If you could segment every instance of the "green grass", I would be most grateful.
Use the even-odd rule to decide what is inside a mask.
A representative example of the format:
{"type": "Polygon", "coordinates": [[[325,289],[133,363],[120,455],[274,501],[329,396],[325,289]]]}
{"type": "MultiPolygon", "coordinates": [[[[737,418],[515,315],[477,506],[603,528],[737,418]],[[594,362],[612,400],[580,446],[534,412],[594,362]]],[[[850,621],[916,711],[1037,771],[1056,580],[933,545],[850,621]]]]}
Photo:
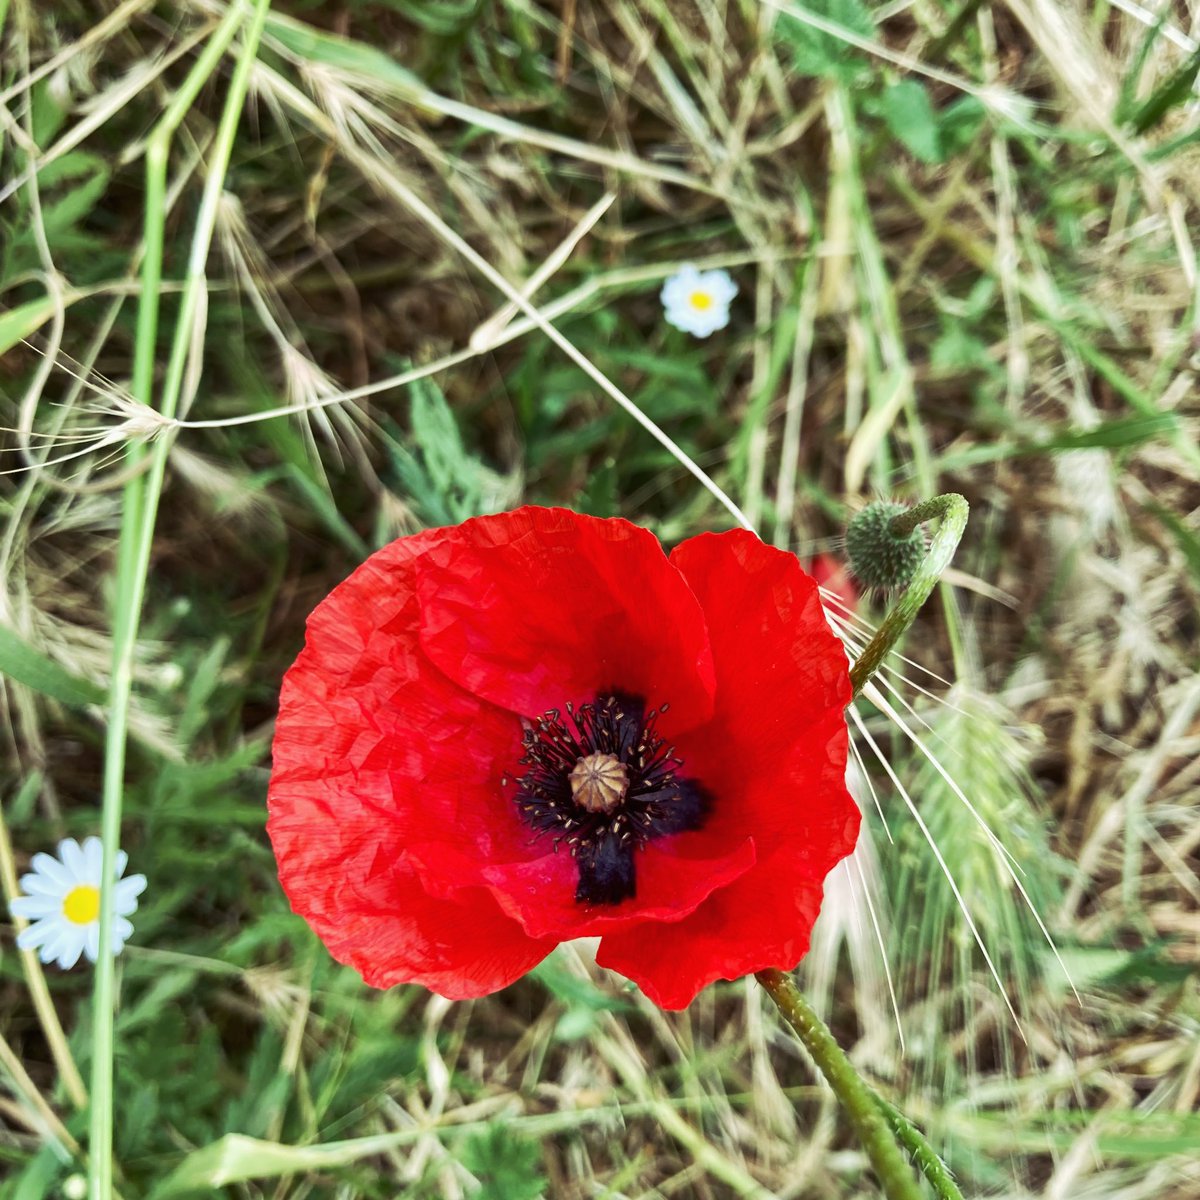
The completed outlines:
{"type": "Polygon", "coordinates": [[[787,1030],[751,985],[713,987],[683,1015],[663,1015],[567,947],[502,995],[454,1006],[413,987],[375,994],[333,962],[284,902],[262,826],[274,698],[312,606],[374,548],[403,533],[528,501],[638,519],[669,542],[743,519],[803,559],[837,550],[847,516],[868,500],[963,492],[973,515],[952,571],[911,632],[887,689],[856,706],[869,839],[808,966],[815,996],[853,1060],[944,1149],[966,1195],[1192,1196],[1197,872],[1193,720],[1197,591],[1195,48],[1169,15],[1150,25],[1109,3],[867,5],[858,0],[703,3],[472,1],[131,5],[121,18],[84,1],[0,3],[0,508],[1,871],[7,888],[37,850],[103,830],[149,878],[133,941],[112,970],[43,971],[0,926],[0,1199],[62,1197],[81,1174],[123,1196],[866,1196],[875,1194],[862,1156],[787,1030]],[[700,342],[664,325],[656,293],[676,265],[727,267],[741,286],[731,327],[700,342]],[[942,768],[902,732],[890,705],[942,768]]]}

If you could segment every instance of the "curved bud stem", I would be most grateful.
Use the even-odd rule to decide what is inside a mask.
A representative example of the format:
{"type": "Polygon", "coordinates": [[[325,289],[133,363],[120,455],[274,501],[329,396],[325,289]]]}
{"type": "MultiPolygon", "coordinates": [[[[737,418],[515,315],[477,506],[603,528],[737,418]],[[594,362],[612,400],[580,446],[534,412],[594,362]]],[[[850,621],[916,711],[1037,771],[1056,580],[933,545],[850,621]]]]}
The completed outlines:
{"type": "Polygon", "coordinates": [[[890,522],[889,531],[896,539],[906,539],[921,524],[934,518],[941,519],[924,559],[902,594],[855,662],[850,672],[854,699],[859,696],[884,659],[910,626],[953,556],[965,529],[969,511],[967,501],[959,494],[947,493],[923,502],[895,516],[890,522]]]}

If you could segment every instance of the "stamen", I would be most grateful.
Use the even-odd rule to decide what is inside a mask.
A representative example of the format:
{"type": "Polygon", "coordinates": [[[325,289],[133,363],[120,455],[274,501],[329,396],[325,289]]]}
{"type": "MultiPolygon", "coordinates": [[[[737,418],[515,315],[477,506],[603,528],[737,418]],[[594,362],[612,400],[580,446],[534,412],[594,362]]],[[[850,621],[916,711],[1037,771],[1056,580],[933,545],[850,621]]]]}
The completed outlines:
{"type": "Polygon", "coordinates": [[[647,710],[642,698],[617,692],[598,696],[593,703],[565,706],[571,728],[554,708],[525,728],[521,764],[529,769],[518,782],[517,809],[533,830],[567,846],[580,867],[576,898],[580,903],[614,905],[636,894],[635,852],[655,838],[698,828],[706,816],[711,800],[697,782],[679,777],[683,762],[656,732],[656,721],[668,706],[647,710]]]}

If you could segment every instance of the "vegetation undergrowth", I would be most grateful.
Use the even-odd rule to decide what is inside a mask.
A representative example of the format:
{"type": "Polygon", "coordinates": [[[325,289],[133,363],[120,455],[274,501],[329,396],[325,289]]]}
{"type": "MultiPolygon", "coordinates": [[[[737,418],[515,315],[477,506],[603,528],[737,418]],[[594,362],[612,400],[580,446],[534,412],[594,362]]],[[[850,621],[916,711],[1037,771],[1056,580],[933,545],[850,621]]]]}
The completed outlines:
{"type": "MultiPolygon", "coordinates": [[[[117,960],[59,973],[0,933],[0,1198],[71,1196],[99,1139],[114,1144],[92,1175],[121,1196],[868,1196],[868,1166],[800,1049],[750,982],[708,988],[684,1014],[663,1014],[568,946],[500,995],[454,1005],[414,987],[371,993],[286,908],[262,825],[276,690],[314,604],[372,550],[397,535],[529,501],[639,520],[669,542],[744,518],[804,561],[840,555],[846,520],[870,500],[966,495],[973,521],[937,597],[853,711],[856,792],[868,820],[858,852],[835,873],[802,981],[857,1066],[924,1128],[968,1195],[1190,1198],[1196,1194],[1197,1004],[1196,605],[1200,574],[1196,429],[1197,30],[1125,2],[608,1],[345,0],[0,3],[0,506],[0,696],[4,712],[0,881],[9,894],[34,852],[103,831],[149,879],[131,942],[117,960]],[[682,263],[727,269],[740,288],[730,326],[700,341],[664,323],[658,289],[682,263]]],[[[850,646],[864,645],[886,602],[868,594],[850,608],[829,605],[850,646]]]]}

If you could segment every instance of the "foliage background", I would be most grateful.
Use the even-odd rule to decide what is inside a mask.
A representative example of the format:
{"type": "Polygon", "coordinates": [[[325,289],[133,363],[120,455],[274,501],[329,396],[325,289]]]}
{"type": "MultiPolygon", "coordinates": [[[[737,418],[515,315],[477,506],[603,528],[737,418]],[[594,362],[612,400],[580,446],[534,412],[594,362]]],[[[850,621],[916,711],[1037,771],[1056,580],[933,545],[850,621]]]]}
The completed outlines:
{"type": "MultiPolygon", "coordinates": [[[[262,827],[274,695],[314,603],[376,545],[414,529],[532,500],[642,521],[669,542],[730,520],[690,473],[536,328],[504,341],[479,330],[507,301],[479,260],[517,288],[550,263],[532,296],[568,340],[738,502],[767,538],[807,559],[837,550],[846,515],[869,497],[964,492],[974,515],[954,570],[911,636],[888,693],[856,709],[857,790],[871,823],[854,865],[834,877],[805,981],[860,1067],[925,1126],[972,1195],[1183,1199],[1197,1195],[1199,1062],[1196,602],[1200,565],[1197,413],[1197,12],[1193,5],[1069,0],[808,0],[561,0],[280,0],[268,15],[216,206],[198,313],[179,300],[248,11],[170,141],[155,396],[176,334],[192,355],[180,412],[208,426],[174,431],[136,648],[122,844],[151,881],[120,968],[114,1156],[121,1196],[431,1197],[870,1196],[874,1187],[827,1094],[751,983],[710,988],[685,1014],[662,1014],[568,948],[498,997],[454,1006],[415,988],[370,994],[286,910],[262,827]],[[730,328],[701,343],[663,325],[659,283],[686,261],[727,267],[741,286],[730,328]],[[453,355],[456,361],[409,385],[378,384],[453,355]],[[1055,958],[1021,889],[1060,948],[1055,958]]],[[[0,625],[4,821],[16,869],[61,837],[97,831],[113,621],[124,595],[115,557],[133,447],[167,436],[132,405],[139,270],[155,201],[143,182],[151,132],[230,9],[223,0],[0,2],[0,263],[3,435],[0,625]]],[[[87,1121],[54,1061],[41,973],[0,936],[0,1197],[70,1196],[87,1121]]],[[[88,971],[48,975],[50,1003],[87,1078],[92,998],[88,971]]]]}

